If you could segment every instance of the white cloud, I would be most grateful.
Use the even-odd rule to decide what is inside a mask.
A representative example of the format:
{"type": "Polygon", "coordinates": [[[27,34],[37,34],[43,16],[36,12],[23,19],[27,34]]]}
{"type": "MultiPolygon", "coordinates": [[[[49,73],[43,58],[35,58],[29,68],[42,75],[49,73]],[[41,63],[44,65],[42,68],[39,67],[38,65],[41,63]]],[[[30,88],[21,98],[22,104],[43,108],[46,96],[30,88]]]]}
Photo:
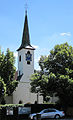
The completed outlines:
{"type": "Polygon", "coordinates": [[[39,47],[40,46],[32,45],[35,49],[39,47]]]}
{"type": "Polygon", "coordinates": [[[41,56],[38,56],[38,57],[34,59],[35,63],[38,63],[40,59],[41,56]]]}
{"type": "Polygon", "coordinates": [[[17,58],[18,57],[18,53],[16,52],[14,52],[14,56],[17,58]]]}
{"type": "Polygon", "coordinates": [[[60,33],[61,36],[71,36],[71,33],[69,32],[63,32],[65,33],[60,33]]]}
{"type": "Polygon", "coordinates": [[[40,67],[38,61],[39,63],[40,57],[40,56],[34,59],[34,67],[36,70],[40,70],[40,67]]]}
{"type": "Polygon", "coordinates": [[[39,48],[35,50],[34,55],[34,67],[36,70],[40,70],[40,67],[38,63],[42,54],[44,57],[45,55],[48,56],[49,52],[49,48],[45,48],[37,47],[39,48]]]}

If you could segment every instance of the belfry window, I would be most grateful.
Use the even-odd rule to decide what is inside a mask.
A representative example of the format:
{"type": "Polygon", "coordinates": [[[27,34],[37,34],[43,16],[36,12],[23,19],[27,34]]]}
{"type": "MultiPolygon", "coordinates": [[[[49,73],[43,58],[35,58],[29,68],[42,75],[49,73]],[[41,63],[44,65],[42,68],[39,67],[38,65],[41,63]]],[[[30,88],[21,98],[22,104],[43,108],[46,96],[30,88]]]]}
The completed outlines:
{"type": "Polygon", "coordinates": [[[27,54],[30,54],[30,51],[28,51],[27,54]]]}
{"type": "Polygon", "coordinates": [[[27,64],[30,64],[30,61],[27,61],[27,64]]]}
{"type": "Polygon", "coordinates": [[[21,54],[19,57],[19,61],[21,61],[21,54]]]}

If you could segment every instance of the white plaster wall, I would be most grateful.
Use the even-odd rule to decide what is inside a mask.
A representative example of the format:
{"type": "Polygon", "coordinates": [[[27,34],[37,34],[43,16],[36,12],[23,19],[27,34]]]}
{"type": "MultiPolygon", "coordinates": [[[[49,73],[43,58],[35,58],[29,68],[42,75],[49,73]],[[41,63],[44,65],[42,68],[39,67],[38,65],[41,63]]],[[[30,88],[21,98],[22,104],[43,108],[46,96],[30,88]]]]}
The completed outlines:
{"type": "MultiPolygon", "coordinates": [[[[35,102],[37,99],[37,94],[33,93],[30,92],[30,87],[31,89],[30,82],[22,82],[24,78],[24,76],[22,76],[21,80],[18,85],[16,89],[16,91],[14,91],[13,96],[13,102],[14,104],[18,104],[20,100],[23,101],[24,104],[31,102],[29,103],[35,103],[35,102]]],[[[41,96],[39,96],[39,103],[43,103],[43,97],[41,96]]]]}
{"type": "MultiPolygon", "coordinates": [[[[22,76],[23,73],[23,75],[19,83],[17,88],[16,89],[13,94],[13,102],[14,104],[18,104],[20,100],[23,101],[24,104],[30,102],[30,103],[34,103],[37,99],[37,94],[33,93],[30,92],[30,87],[31,89],[30,82],[30,77],[34,72],[34,50],[28,49],[20,49],[22,50],[18,51],[18,57],[19,59],[20,54],[21,56],[21,61],[20,63],[18,59],[18,62],[18,74],[20,70],[22,72],[20,72],[22,76]],[[32,60],[29,65],[28,63],[27,65],[26,56],[27,50],[28,52],[29,50],[32,55],[32,60]]],[[[43,97],[39,97],[39,103],[42,103],[43,101],[43,97]]]]}
{"type": "Polygon", "coordinates": [[[29,79],[32,73],[33,75],[34,71],[34,50],[26,49],[21,49],[18,53],[18,57],[19,59],[20,54],[21,56],[21,61],[20,63],[18,59],[18,63],[18,74],[20,70],[21,75],[22,74],[24,74],[25,78],[24,82],[25,80],[25,82],[29,81],[29,79]],[[30,52],[32,55],[32,62],[31,60],[30,64],[27,64],[26,58],[25,57],[25,53],[26,55],[27,51],[31,51],[30,52]]]}
{"type": "Polygon", "coordinates": [[[32,73],[33,75],[34,71],[34,50],[26,49],[21,49],[19,52],[18,50],[18,59],[19,57],[21,54],[21,61],[20,63],[19,58],[18,61],[18,74],[20,70],[21,76],[23,73],[23,75],[19,83],[17,89],[16,87],[16,91],[14,91],[13,96],[13,103],[15,104],[19,103],[20,100],[24,102],[22,103],[26,103],[30,102],[31,103],[32,102],[33,104],[36,99],[36,95],[35,94],[31,94],[30,89],[30,77],[32,73]],[[28,52],[29,50],[32,55],[32,60],[30,64],[27,64],[26,57],[27,50],[28,52]],[[32,99],[33,97],[33,101],[32,99]]]}
{"type": "Polygon", "coordinates": [[[21,75],[22,75],[23,71],[23,63],[24,59],[23,61],[24,55],[24,49],[20,49],[22,50],[18,51],[18,77],[19,75],[19,70],[21,75]],[[19,57],[21,54],[21,62],[19,62],[19,57]]]}
{"type": "Polygon", "coordinates": [[[30,91],[30,87],[29,89],[30,84],[28,83],[23,83],[21,81],[16,89],[16,91],[14,91],[13,98],[13,102],[14,104],[18,104],[20,100],[23,101],[24,104],[30,102],[30,103],[34,103],[35,102],[37,98],[36,99],[36,94],[32,94],[30,91]]]}
{"type": "Polygon", "coordinates": [[[21,81],[18,85],[18,87],[17,87],[15,92],[14,90],[13,98],[13,102],[14,104],[18,104],[20,100],[24,102],[23,103],[29,102],[29,83],[21,83],[21,81]]]}

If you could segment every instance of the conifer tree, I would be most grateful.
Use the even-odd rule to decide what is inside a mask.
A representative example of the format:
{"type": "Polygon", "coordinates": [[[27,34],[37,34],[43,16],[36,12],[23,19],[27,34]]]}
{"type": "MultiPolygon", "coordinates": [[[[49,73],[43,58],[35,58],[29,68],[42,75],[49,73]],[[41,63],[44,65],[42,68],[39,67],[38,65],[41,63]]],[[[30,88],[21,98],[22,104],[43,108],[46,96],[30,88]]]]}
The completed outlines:
{"type": "Polygon", "coordinates": [[[18,82],[14,79],[15,74],[16,70],[15,65],[14,67],[15,62],[15,58],[13,52],[12,53],[9,49],[9,47],[6,52],[6,54],[2,53],[1,52],[0,50],[0,75],[2,79],[2,80],[4,83],[5,85],[6,83],[6,93],[7,95],[11,95],[16,87],[18,82]]]}
{"type": "Polygon", "coordinates": [[[0,104],[4,98],[4,97],[6,94],[6,85],[1,77],[0,78],[0,104]]]}

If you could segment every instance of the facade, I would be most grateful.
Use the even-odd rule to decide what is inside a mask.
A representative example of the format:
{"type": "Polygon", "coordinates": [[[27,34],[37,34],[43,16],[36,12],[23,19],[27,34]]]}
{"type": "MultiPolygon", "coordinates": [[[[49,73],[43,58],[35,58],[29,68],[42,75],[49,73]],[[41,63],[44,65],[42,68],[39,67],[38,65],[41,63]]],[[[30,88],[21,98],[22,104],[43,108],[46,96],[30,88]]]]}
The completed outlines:
{"type": "MultiPolygon", "coordinates": [[[[13,102],[14,104],[18,104],[20,100],[21,101],[24,103],[35,103],[35,102],[37,99],[37,94],[31,93],[30,90],[31,86],[30,85],[30,77],[34,72],[34,51],[35,49],[31,46],[30,42],[29,31],[28,24],[27,13],[26,11],[25,18],[24,28],[23,31],[22,42],[20,46],[17,51],[18,51],[18,78],[17,78],[19,82],[18,87],[17,85],[16,89],[13,94],[13,102]]],[[[40,95],[39,97],[39,103],[42,103],[43,101],[43,99],[40,95]]]]}

